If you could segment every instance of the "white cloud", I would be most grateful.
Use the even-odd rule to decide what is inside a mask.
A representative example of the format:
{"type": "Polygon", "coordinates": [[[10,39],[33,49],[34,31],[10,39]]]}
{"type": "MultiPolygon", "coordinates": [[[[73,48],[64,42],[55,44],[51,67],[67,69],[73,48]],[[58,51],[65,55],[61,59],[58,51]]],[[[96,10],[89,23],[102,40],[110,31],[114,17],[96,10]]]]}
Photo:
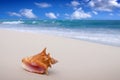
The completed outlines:
{"type": "Polygon", "coordinates": [[[75,7],[79,6],[81,4],[77,1],[71,1],[71,5],[75,7]]]}
{"type": "Polygon", "coordinates": [[[23,16],[27,18],[37,18],[37,17],[32,11],[32,9],[22,9],[18,12],[9,12],[7,13],[11,16],[14,16],[23,17],[23,16]]]}
{"type": "Polygon", "coordinates": [[[92,13],[94,13],[96,15],[99,13],[95,11],[92,11],[92,13]]]}
{"type": "Polygon", "coordinates": [[[89,4],[91,7],[95,7],[95,2],[94,1],[90,1],[89,4]]]}
{"type": "Polygon", "coordinates": [[[118,0],[109,0],[109,2],[111,5],[112,6],[116,7],[120,7],[120,4],[116,1],[118,0]]]}
{"type": "Polygon", "coordinates": [[[32,11],[32,9],[21,9],[20,12],[21,15],[26,17],[29,18],[37,18],[37,17],[32,11]]]}
{"type": "Polygon", "coordinates": [[[21,17],[21,14],[14,12],[9,12],[7,13],[11,16],[14,16],[21,17]]]}
{"type": "Polygon", "coordinates": [[[51,4],[45,3],[46,2],[39,3],[35,2],[35,6],[36,5],[41,8],[46,8],[51,7],[51,4]]]}
{"type": "Polygon", "coordinates": [[[76,10],[80,4],[78,1],[74,0],[72,1],[71,2],[66,4],[67,6],[71,6],[74,10],[76,10]]]}
{"type": "Polygon", "coordinates": [[[89,2],[89,6],[96,10],[101,11],[109,11],[109,12],[113,10],[113,8],[119,7],[120,9],[120,3],[117,2],[117,0],[92,0],[89,2]]]}
{"type": "Polygon", "coordinates": [[[56,19],[58,17],[52,12],[48,12],[50,13],[45,13],[45,17],[46,16],[51,19],[56,19]]]}
{"type": "Polygon", "coordinates": [[[88,13],[86,13],[81,9],[83,8],[80,8],[76,10],[72,13],[71,18],[72,19],[81,19],[90,18],[92,16],[88,13]]]}

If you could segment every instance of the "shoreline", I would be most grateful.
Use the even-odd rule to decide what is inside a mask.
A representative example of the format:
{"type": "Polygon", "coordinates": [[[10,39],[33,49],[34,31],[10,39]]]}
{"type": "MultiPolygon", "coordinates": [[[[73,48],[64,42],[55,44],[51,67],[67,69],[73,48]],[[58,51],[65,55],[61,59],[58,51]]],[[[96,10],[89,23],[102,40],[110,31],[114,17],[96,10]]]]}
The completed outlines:
{"type": "Polygon", "coordinates": [[[40,35],[38,34],[46,35],[54,37],[58,37],[67,39],[71,39],[81,41],[85,41],[86,42],[98,44],[103,45],[116,47],[120,47],[120,45],[113,44],[102,42],[90,40],[82,39],[75,38],[63,36],[52,34],[45,33],[39,32],[30,31],[30,30],[27,31],[25,30],[26,31],[22,30],[11,29],[13,30],[9,29],[3,29],[5,28],[1,29],[0,30],[4,30],[7,31],[5,30],[10,31],[18,32],[27,33],[33,34],[40,35]]]}
{"type": "Polygon", "coordinates": [[[0,30],[0,49],[1,47],[0,54],[1,57],[0,60],[1,65],[0,63],[1,68],[0,77],[1,80],[9,80],[7,79],[14,80],[18,80],[16,79],[25,80],[34,80],[32,79],[39,80],[81,80],[120,80],[120,75],[119,77],[120,71],[120,57],[119,59],[120,53],[120,47],[117,47],[99,44],[86,41],[71,39],[62,37],[50,36],[52,35],[37,34],[26,32],[22,32],[6,30],[0,30]],[[51,56],[55,57],[54,58],[58,59],[59,62],[57,64],[53,65],[53,67],[48,70],[49,72],[48,76],[44,75],[36,74],[28,72],[22,69],[21,64],[21,59],[27,56],[35,55],[36,54],[40,52],[40,51],[47,46],[47,52],[50,52],[51,56]]]}
{"type": "Polygon", "coordinates": [[[56,20],[16,20],[10,21],[12,20],[6,21],[4,21],[4,20],[0,22],[1,29],[2,28],[7,29],[18,30],[26,32],[26,31],[29,32],[42,34],[41,33],[48,35],[46,34],[64,37],[76,39],[80,40],[84,40],[86,41],[98,43],[107,45],[116,46],[120,47],[120,29],[119,25],[120,21],[111,21],[105,20],[107,21],[101,20],[97,20],[91,21],[87,20],[83,21],[79,20],[71,20],[73,21],[66,20],[62,21],[56,20]]]}

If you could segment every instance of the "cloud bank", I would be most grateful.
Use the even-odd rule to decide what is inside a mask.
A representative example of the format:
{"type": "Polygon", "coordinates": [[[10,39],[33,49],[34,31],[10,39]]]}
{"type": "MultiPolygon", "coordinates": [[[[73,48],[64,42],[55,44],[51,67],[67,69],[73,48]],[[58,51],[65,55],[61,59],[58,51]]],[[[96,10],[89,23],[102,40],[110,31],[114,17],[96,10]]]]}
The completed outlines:
{"type": "Polygon", "coordinates": [[[73,12],[71,16],[71,19],[83,19],[92,17],[89,13],[85,13],[82,9],[83,8],[79,8],[73,12]]]}
{"type": "Polygon", "coordinates": [[[9,12],[7,13],[11,16],[23,17],[23,16],[30,19],[34,18],[38,18],[37,17],[33,12],[32,9],[21,9],[18,13],[16,12],[9,12]]]}
{"type": "Polygon", "coordinates": [[[117,2],[117,0],[92,0],[89,2],[89,6],[94,9],[100,11],[106,11],[111,12],[114,8],[118,8],[119,7],[120,9],[120,3],[117,2]]]}

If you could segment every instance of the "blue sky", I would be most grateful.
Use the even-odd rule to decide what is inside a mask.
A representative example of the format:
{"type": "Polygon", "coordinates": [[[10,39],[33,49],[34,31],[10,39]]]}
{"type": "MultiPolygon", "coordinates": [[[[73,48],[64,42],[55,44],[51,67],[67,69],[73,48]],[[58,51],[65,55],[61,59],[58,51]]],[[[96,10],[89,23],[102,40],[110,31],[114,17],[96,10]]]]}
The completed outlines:
{"type": "Polygon", "coordinates": [[[75,19],[79,20],[84,19],[90,20],[97,19],[110,20],[108,19],[115,20],[120,20],[120,0],[0,0],[0,19],[75,19]]]}

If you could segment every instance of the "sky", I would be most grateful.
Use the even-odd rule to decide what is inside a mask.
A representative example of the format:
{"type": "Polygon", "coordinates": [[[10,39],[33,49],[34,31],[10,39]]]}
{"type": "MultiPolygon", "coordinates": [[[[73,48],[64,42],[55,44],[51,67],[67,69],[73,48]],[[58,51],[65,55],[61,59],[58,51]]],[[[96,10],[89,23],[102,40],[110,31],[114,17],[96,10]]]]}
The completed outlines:
{"type": "Polygon", "coordinates": [[[0,0],[0,19],[62,19],[62,20],[66,19],[71,20],[75,19],[76,20],[84,20],[82,19],[89,20],[120,20],[120,0],[0,0]]]}

